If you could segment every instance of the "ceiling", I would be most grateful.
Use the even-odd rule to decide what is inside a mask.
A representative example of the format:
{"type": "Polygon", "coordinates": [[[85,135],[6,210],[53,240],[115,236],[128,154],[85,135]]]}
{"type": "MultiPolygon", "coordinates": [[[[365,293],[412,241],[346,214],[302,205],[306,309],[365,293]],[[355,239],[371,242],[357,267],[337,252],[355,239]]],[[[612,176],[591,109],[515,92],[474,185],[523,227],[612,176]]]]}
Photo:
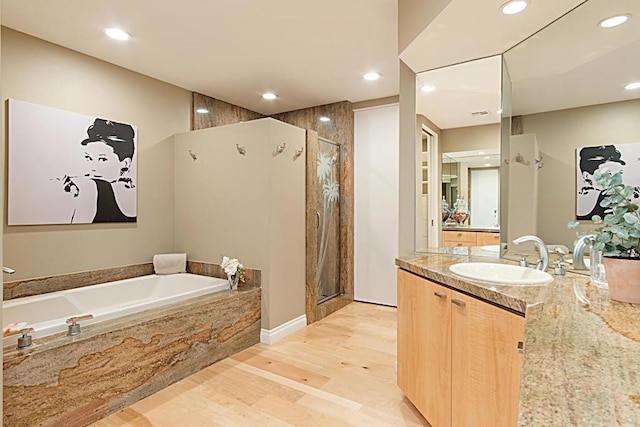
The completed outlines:
{"type": "Polygon", "coordinates": [[[501,116],[498,112],[501,105],[501,71],[502,63],[500,55],[486,58],[417,74],[417,89],[416,109],[418,113],[425,116],[441,129],[446,129],[499,123],[501,116]],[[420,88],[425,85],[435,87],[434,91],[424,93],[420,88]]]}
{"type": "Polygon", "coordinates": [[[501,13],[499,8],[508,0],[452,0],[446,7],[399,56],[411,69],[417,72],[424,71],[459,63],[470,60],[501,54],[548,24],[587,0],[530,0],[527,8],[522,13],[508,16],[501,13]]]}
{"type": "Polygon", "coordinates": [[[587,0],[530,1],[526,10],[517,15],[507,16],[500,13],[500,7],[507,0],[452,0],[447,6],[399,56],[413,70],[428,70],[418,73],[416,107],[418,114],[423,114],[441,129],[446,129],[499,123],[501,116],[497,112],[501,107],[501,77],[502,65],[499,55],[521,42],[541,28],[587,0]],[[435,92],[423,93],[419,88],[426,83],[437,87],[435,92]],[[485,115],[473,114],[486,111],[485,115]]]}
{"type": "Polygon", "coordinates": [[[266,115],[345,100],[354,102],[397,95],[399,91],[399,77],[397,53],[397,0],[326,0],[322,1],[278,0],[259,1],[255,0],[183,0],[179,1],[135,0],[88,1],[84,0],[2,0],[2,25],[172,84],[216,98],[266,115]],[[133,36],[129,42],[117,42],[106,37],[101,30],[113,26],[121,27],[133,36]],[[375,82],[364,81],[361,75],[370,71],[378,71],[383,77],[375,82]],[[279,98],[274,101],[262,100],[261,94],[268,91],[276,93],[279,98]]]}
{"type": "MultiPolygon", "coordinates": [[[[222,0],[166,2],[147,0],[126,1],[46,0],[2,0],[2,25],[146,75],[268,115],[345,100],[355,102],[396,95],[399,91],[397,47],[397,0],[326,0],[322,2],[291,0],[222,0]],[[132,34],[132,39],[125,43],[110,40],[101,31],[108,26],[119,26],[132,34]],[[383,77],[373,83],[362,79],[363,73],[377,70],[383,77]],[[270,91],[279,95],[275,101],[262,100],[261,94],[270,91]]],[[[531,1],[529,7],[520,15],[504,16],[498,12],[503,0],[452,0],[427,28],[399,55],[413,70],[433,70],[418,75],[418,87],[428,83],[438,87],[434,93],[418,93],[417,110],[443,129],[499,122],[496,110],[500,108],[499,60],[491,58],[444,68],[440,67],[502,53],[585,0],[531,1]],[[477,111],[489,111],[486,116],[471,116],[477,111]]],[[[507,53],[515,98],[514,115],[608,102],[639,96],[621,91],[618,81],[640,79],[640,24],[627,24],[601,38],[602,31],[592,23],[619,11],[632,12],[635,21],[640,20],[639,0],[591,0],[507,53]]]]}
{"type": "Polygon", "coordinates": [[[590,0],[570,14],[555,22],[528,40],[505,54],[505,60],[511,77],[514,103],[513,115],[521,115],[634,99],[640,97],[639,91],[625,91],[624,86],[628,83],[640,81],[640,0],[590,0]],[[621,13],[630,13],[631,17],[628,22],[618,27],[606,29],[601,28],[597,25],[602,19],[621,13]]]}
{"type": "MultiPolygon", "coordinates": [[[[512,85],[512,115],[523,115],[640,98],[640,91],[626,91],[622,88],[628,83],[640,81],[640,0],[589,0],[508,51],[504,55],[512,85]],[[631,20],[618,27],[603,30],[597,24],[603,19],[622,13],[631,14],[631,20]]],[[[499,122],[500,116],[493,113],[500,108],[501,68],[499,56],[436,69],[418,74],[417,110],[443,129],[479,125],[499,122]],[[436,91],[424,94],[419,89],[426,82],[435,82],[436,91]],[[483,110],[490,112],[487,116],[473,117],[469,112],[483,110]]],[[[422,35],[427,40],[438,37],[439,31],[428,27],[422,35]]],[[[448,52],[435,49],[429,61],[436,61],[448,52]]],[[[456,0],[452,3],[463,2],[467,0],[456,0]]],[[[531,3],[531,7],[540,2],[531,3]]]]}

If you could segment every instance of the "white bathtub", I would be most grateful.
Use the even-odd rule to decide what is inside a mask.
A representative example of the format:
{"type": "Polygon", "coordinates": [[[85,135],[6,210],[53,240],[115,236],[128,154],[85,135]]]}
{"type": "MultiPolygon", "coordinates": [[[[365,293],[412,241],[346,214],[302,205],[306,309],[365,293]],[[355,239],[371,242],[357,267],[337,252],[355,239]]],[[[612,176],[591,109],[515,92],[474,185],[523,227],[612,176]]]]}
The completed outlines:
{"type": "MultiPolygon", "coordinates": [[[[67,331],[66,318],[91,313],[95,318],[78,322],[83,326],[141,311],[182,300],[229,289],[227,280],[186,273],[169,275],[151,275],[29,297],[20,298],[3,302],[3,324],[8,325],[15,322],[26,322],[28,327],[34,327],[32,335],[33,339],[67,331]]],[[[3,338],[3,346],[15,346],[17,337],[3,338]]]]}

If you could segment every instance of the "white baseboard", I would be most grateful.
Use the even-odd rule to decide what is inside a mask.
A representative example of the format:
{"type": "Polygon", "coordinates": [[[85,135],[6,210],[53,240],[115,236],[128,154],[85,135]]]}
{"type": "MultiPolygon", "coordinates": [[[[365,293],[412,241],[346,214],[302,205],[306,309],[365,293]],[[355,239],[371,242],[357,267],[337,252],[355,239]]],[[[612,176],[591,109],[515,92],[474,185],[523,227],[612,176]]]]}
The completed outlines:
{"type": "Polygon", "coordinates": [[[291,334],[305,327],[307,323],[306,315],[302,315],[270,330],[265,329],[261,329],[260,338],[260,342],[266,344],[270,345],[291,334]]]}

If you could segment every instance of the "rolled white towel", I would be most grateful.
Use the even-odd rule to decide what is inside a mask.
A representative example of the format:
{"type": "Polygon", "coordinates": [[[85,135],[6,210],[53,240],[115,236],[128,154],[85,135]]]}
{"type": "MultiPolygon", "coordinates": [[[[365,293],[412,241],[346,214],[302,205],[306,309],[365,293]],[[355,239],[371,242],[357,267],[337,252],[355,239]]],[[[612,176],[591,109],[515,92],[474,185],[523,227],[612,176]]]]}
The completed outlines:
{"type": "Polygon", "coordinates": [[[155,273],[159,275],[164,275],[178,273],[185,273],[186,269],[187,257],[186,253],[179,253],[175,254],[158,254],[153,256],[153,262],[155,273]]]}

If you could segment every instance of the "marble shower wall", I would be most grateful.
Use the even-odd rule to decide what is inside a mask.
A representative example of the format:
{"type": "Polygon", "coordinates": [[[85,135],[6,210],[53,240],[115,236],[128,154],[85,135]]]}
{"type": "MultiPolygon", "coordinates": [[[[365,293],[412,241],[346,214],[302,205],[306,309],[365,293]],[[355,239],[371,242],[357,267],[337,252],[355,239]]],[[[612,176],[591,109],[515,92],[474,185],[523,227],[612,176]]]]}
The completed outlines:
{"type": "Polygon", "coordinates": [[[340,270],[340,284],[345,294],[329,300],[317,306],[317,290],[315,282],[315,256],[307,258],[307,290],[306,294],[307,320],[309,324],[323,318],[353,301],[354,291],[354,231],[353,224],[354,180],[353,159],[354,137],[354,116],[352,103],[344,101],[274,115],[273,118],[306,129],[315,131],[315,143],[313,133],[309,132],[307,143],[307,203],[311,204],[307,209],[307,254],[316,254],[317,239],[309,239],[310,235],[316,233],[316,221],[315,212],[317,204],[317,188],[312,184],[316,179],[317,136],[321,137],[342,145],[340,179],[340,270]],[[327,117],[331,120],[327,122],[320,121],[319,117],[327,117]],[[313,277],[313,282],[308,280],[313,277]]]}
{"type": "Polygon", "coordinates": [[[237,123],[247,121],[263,118],[266,117],[261,114],[255,112],[199,93],[193,91],[192,96],[191,121],[191,130],[197,130],[237,123]],[[195,112],[200,108],[206,108],[209,112],[204,114],[195,112]]]}
{"type": "MultiPolygon", "coordinates": [[[[307,135],[307,251],[306,316],[309,324],[332,313],[353,301],[354,291],[354,243],[353,238],[354,173],[353,168],[354,122],[353,104],[346,101],[282,113],[270,117],[310,131],[307,135]],[[317,305],[317,291],[315,283],[317,237],[312,236],[316,233],[316,224],[317,188],[311,179],[315,180],[316,162],[318,136],[342,145],[342,157],[340,190],[341,210],[340,232],[341,244],[340,256],[341,260],[340,284],[345,293],[341,296],[317,305]],[[323,116],[328,117],[330,122],[323,122],[318,119],[323,116]]],[[[261,118],[258,113],[193,92],[192,130],[197,130],[261,118]],[[209,114],[195,114],[195,109],[201,106],[209,110],[209,114]]]]}

